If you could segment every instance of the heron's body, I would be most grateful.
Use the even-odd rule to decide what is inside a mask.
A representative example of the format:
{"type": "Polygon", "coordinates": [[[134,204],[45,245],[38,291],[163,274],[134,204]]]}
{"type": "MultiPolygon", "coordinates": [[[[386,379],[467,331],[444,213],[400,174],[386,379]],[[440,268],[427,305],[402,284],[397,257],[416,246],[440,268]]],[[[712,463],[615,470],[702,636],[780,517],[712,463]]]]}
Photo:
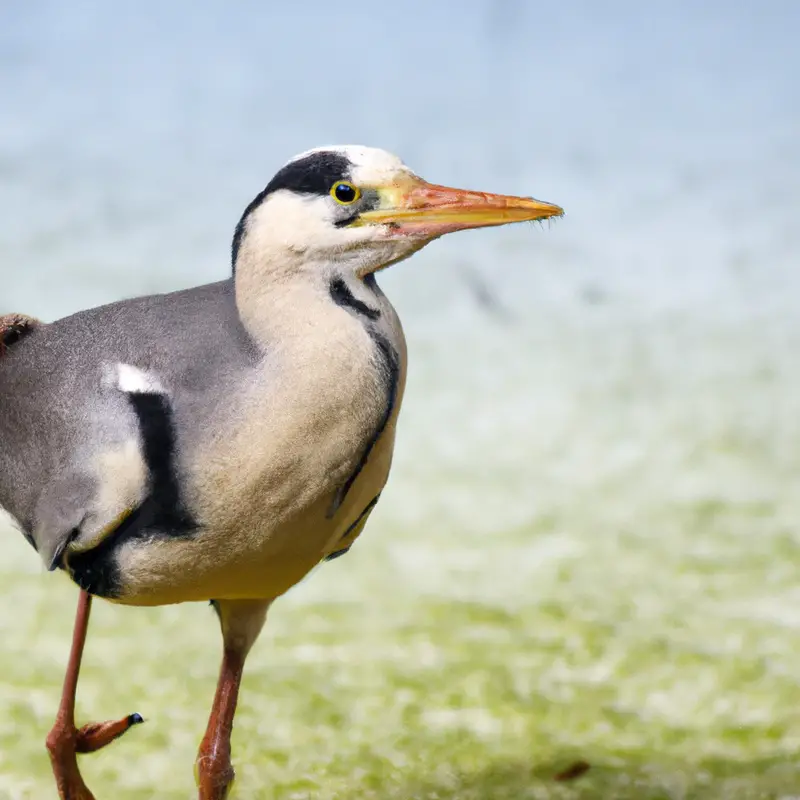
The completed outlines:
{"type": "Polygon", "coordinates": [[[0,418],[0,502],[38,544],[52,552],[90,510],[94,516],[88,540],[147,496],[147,466],[139,420],[125,393],[107,377],[117,364],[132,365],[157,380],[171,399],[182,506],[196,526],[186,530],[156,527],[139,530],[136,536],[109,537],[110,547],[78,564],[84,588],[122,603],[147,605],[210,599],[272,599],[282,594],[324,558],[351,546],[388,477],[405,376],[405,344],[397,315],[374,281],[353,287],[336,284],[327,293],[308,291],[297,311],[299,322],[259,343],[240,322],[232,280],[185,291],[136,299],[86,311],[36,329],[0,359],[0,395],[16,398],[0,418]],[[64,508],[77,508],[74,518],[65,518],[64,508]]]}
{"type": "Polygon", "coordinates": [[[78,771],[76,753],[98,750],[142,720],[138,715],[77,729],[74,720],[75,689],[93,594],[121,604],[151,605],[211,599],[221,621],[224,654],[217,695],[197,762],[201,800],[224,800],[231,782],[230,735],[244,660],[263,626],[268,606],[323,560],[346,552],[363,529],[388,479],[406,375],[406,346],[398,316],[375,282],[374,272],[406,258],[440,235],[463,229],[557,216],[561,208],[530,199],[463,191],[426,183],[386,151],[353,146],[311,150],[289,161],[249,205],[236,228],[232,245],[233,276],[227,281],[169,294],[127,300],[43,325],[20,315],[0,317],[0,500],[50,569],[62,568],[82,588],[60,709],[47,743],[61,800],[93,800],[78,771]]]}

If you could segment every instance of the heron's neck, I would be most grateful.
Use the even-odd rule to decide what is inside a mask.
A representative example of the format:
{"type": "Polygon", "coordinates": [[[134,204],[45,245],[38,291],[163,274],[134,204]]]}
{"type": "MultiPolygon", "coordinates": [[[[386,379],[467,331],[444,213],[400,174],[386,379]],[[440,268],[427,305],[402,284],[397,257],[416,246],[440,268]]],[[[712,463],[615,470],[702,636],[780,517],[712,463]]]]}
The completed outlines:
{"type": "Polygon", "coordinates": [[[282,252],[279,257],[268,257],[262,252],[256,257],[244,251],[237,260],[234,282],[237,308],[243,324],[255,341],[265,349],[280,341],[284,342],[321,335],[332,326],[340,327],[349,321],[342,316],[341,298],[354,298],[356,303],[377,301],[358,279],[328,264],[311,264],[300,254],[282,252]]]}

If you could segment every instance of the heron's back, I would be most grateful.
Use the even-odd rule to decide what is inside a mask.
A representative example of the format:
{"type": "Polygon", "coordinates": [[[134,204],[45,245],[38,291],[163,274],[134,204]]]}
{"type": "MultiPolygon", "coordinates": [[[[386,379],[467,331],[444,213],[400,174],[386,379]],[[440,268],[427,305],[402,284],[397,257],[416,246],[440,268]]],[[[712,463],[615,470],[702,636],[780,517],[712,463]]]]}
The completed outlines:
{"type": "Polygon", "coordinates": [[[157,375],[167,388],[183,395],[201,427],[204,415],[212,412],[212,383],[217,384],[254,364],[259,356],[237,316],[232,280],[168,294],[146,296],[85,311],[36,328],[6,349],[0,359],[0,505],[12,514],[26,530],[30,530],[38,498],[44,486],[67,465],[90,454],[95,440],[104,436],[119,437],[136,431],[136,422],[123,395],[109,391],[104,381],[110,369],[123,362],[157,375]]]}

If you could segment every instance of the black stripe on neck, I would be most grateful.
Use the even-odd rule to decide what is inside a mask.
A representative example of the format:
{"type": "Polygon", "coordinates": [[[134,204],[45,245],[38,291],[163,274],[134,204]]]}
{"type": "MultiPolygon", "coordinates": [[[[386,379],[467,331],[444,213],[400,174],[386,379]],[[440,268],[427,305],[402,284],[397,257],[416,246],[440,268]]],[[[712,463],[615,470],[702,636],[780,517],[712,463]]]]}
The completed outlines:
{"type": "Polygon", "coordinates": [[[350,309],[370,320],[377,320],[381,315],[380,311],[369,306],[356,298],[352,293],[343,278],[336,276],[330,282],[329,290],[331,297],[335,303],[341,307],[350,309]]]}
{"type": "Polygon", "coordinates": [[[398,353],[387,339],[371,329],[370,334],[373,340],[383,374],[386,396],[386,404],[383,416],[354,471],[336,494],[327,514],[327,518],[332,518],[340,507],[359,475],[366,465],[372,451],[384,432],[391,419],[397,400],[400,378],[400,361],[398,353]]]}

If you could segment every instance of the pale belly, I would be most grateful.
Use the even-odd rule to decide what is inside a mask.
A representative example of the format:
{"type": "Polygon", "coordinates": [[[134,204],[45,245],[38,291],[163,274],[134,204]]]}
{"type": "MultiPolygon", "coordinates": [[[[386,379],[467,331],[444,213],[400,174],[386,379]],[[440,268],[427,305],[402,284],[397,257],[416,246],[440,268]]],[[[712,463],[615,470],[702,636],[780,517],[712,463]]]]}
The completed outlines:
{"type": "Polygon", "coordinates": [[[154,540],[142,545],[132,545],[120,554],[121,573],[125,576],[121,597],[108,599],[121,604],[146,606],[215,599],[273,599],[286,592],[328,556],[350,548],[361,533],[388,479],[394,446],[396,413],[373,447],[368,458],[336,510],[331,510],[341,487],[339,483],[309,503],[300,507],[276,524],[270,517],[275,508],[266,499],[261,508],[260,525],[258,503],[254,504],[245,524],[235,517],[229,529],[204,529],[193,538],[181,540],[154,540]]]}

